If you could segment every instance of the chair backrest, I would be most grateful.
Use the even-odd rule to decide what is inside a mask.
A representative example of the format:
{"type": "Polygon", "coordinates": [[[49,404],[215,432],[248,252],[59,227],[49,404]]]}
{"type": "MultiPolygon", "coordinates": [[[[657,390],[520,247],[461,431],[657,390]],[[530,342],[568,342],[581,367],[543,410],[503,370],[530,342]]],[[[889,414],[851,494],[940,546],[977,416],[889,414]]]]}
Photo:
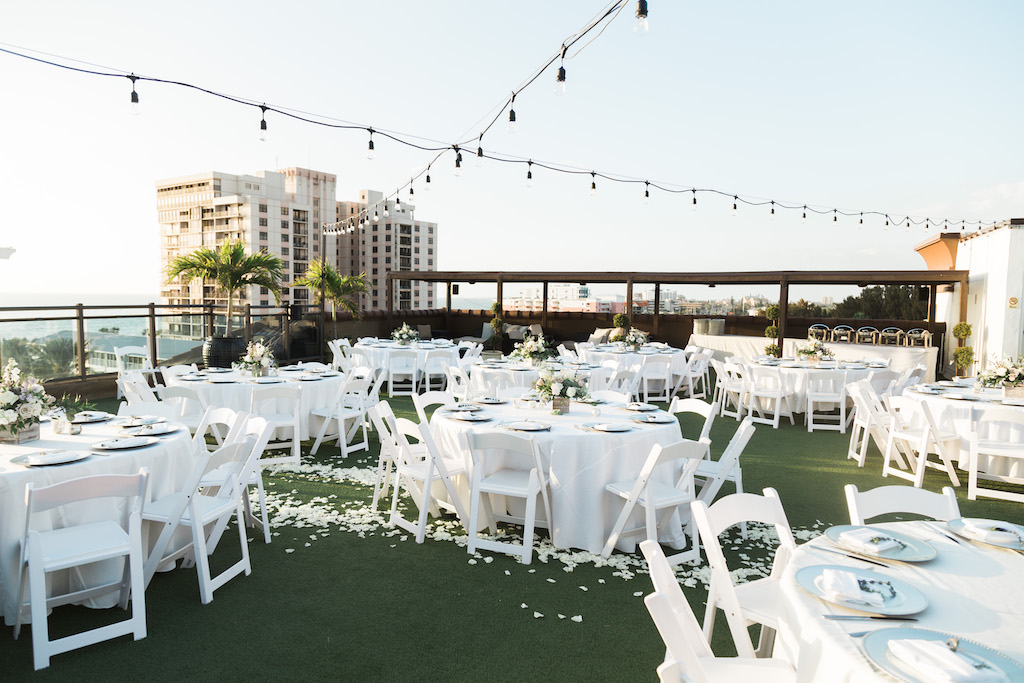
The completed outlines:
{"type": "Polygon", "coordinates": [[[129,515],[138,513],[143,503],[149,474],[147,468],[140,468],[136,474],[109,474],[85,476],[37,488],[33,482],[27,483],[25,489],[26,511],[27,509],[25,532],[26,539],[31,529],[32,515],[61,506],[83,501],[104,498],[135,498],[132,505],[127,507],[126,520],[129,515]]]}
{"type": "Polygon", "coordinates": [[[728,476],[734,469],[739,467],[739,459],[756,430],[752,418],[748,416],[744,418],[739,427],[730,440],[718,461],[718,476],[708,478],[697,493],[697,499],[709,504],[714,500],[728,476]]]}
{"type": "Polygon", "coordinates": [[[941,494],[912,486],[899,485],[881,486],[861,493],[854,484],[848,484],[844,488],[850,516],[851,524],[857,525],[866,524],[866,520],[885,514],[908,513],[926,516],[937,520],[946,521],[960,517],[959,508],[954,490],[950,487],[944,487],[941,494]]]}
{"type": "Polygon", "coordinates": [[[454,394],[449,390],[436,390],[425,392],[422,394],[413,394],[412,400],[421,424],[428,424],[428,417],[426,413],[427,408],[434,406],[439,406],[452,405],[456,402],[454,394]]]}
{"type": "Polygon", "coordinates": [[[619,369],[609,379],[606,385],[607,389],[618,392],[630,393],[637,375],[630,369],[619,369]]]}
{"type": "Polygon", "coordinates": [[[378,435],[378,439],[383,453],[395,461],[399,458],[399,443],[396,438],[397,430],[395,415],[388,401],[382,400],[366,412],[370,418],[378,435]]]}
{"type": "Polygon", "coordinates": [[[558,352],[559,357],[564,358],[570,360],[577,360],[578,358],[576,352],[567,348],[564,343],[561,343],[556,347],[558,352]]]}
{"type": "Polygon", "coordinates": [[[469,378],[464,369],[456,365],[449,365],[446,369],[446,373],[448,381],[448,388],[455,397],[461,400],[468,400],[470,388],[469,382],[469,378]]]}
{"type": "Polygon", "coordinates": [[[161,417],[172,421],[178,419],[181,415],[179,406],[172,403],[166,403],[157,401],[138,404],[128,404],[121,402],[118,409],[118,416],[125,417],[137,417],[150,416],[161,417]]]}
{"type": "Polygon", "coordinates": [[[165,384],[183,374],[198,372],[197,364],[193,363],[191,364],[183,364],[168,366],[163,366],[159,368],[165,384]]]}
{"type": "Polygon", "coordinates": [[[871,371],[866,380],[871,386],[875,390],[876,394],[880,396],[890,391],[895,382],[899,379],[900,373],[890,370],[885,370],[877,369],[871,371]]]}
{"type": "Polygon", "coordinates": [[[680,399],[674,396],[667,412],[678,415],[683,413],[701,415],[704,419],[703,424],[697,440],[710,439],[710,431],[719,407],[717,402],[709,404],[699,399],[691,398],[680,399]]]}
{"type": "Polygon", "coordinates": [[[684,439],[667,445],[655,444],[652,448],[645,462],[640,471],[630,495],[629,500],[636,500],[645,489],[655,468],[667,463],[684,460],[679,476],[676,481],[676,488],[682,490],[691,482],[694,474],[707,453],[709,442],[693,441],[684,439]]]}
{"type": "Polygon", "coordinates": [[[411,349],[395,349],[390,352],[388,370],[393,374],[397,373],[408,374],[414,372],[418,369],[418,351],[411,349]]]}
{"type": "Polygon", "coordinates": [[[253,385],[249,412],[253,415],[280,413],[298,413],[300,407],[301,389],[298,385],[253,385]],[[284,408],[280,407],[283,401],[284,408]]]}
{"type": "Polygon", "coordinates": [[[496,431],[486,432],[469,432],[468,440],[474,467],[474,477],[477,473],[475,469],[480,468],[480,475],[488,475],[484,451],[493,449],[502,451],[506,454],[513,454],[512,462],[503,460],[503,468],[514,469],[535,470],[545,499],[547,495],[545,490],[547,478],[536,443],[532,438],[522,435],[496,431]],[[519,456],[519,467],[509,466],[515,464],[515,456],[519,456]]]}
{"type": "Polygon", "coordinates": [[[118,375],[122,376],[130,370],[152,370],[154,367],[148,349],[143,346],[126,346],[122,347],[114,347],[115,359],[118,375]]]}
{"type": "Polygon", "coordinates": [[[249,451],[242,456],[252,460],[243,464],[243,468],[240,472],[241,482],[249,481],[250,476],[255,470],[273,434],[274,426],[262,417],[247,415],[244,420],[241,428],[230,443],[244,442],[249,444],[249,451]]]}
{"type": "Polygon", "coordinates": [[[246,420],[249,416],[248,412],[234,410],[229,408],[211,407],[207,408],[197,427],[196,431],[193,437],[193,452],[201,452],[215,450],[225,443],[237,440],[237,435],[243,427],[246,420]],[[205,439],[208,431],[214,436],[214,444],[207,444],[205,439]]]}
{"type": "Polygon", "coordinates": [[[664,379],[669,377],[672,359],[663,355],[649,355],[644,357],[641,369],[644,377],[650,379],[664,379]]]}
{"type": "Polygon", "coordinates": [[[422,366],[423,371],[432,374],[445,374],[446,368],[452,365],[453,355],[451,349],[432,349],[425,353],[422,366]]]}
{"type": "Polygon", "coordinates": [[[900,430],[921,429],[926,427],[925,420],[922,411],[923,402],[917,401],[909,397],[893,395],[889,395],[881,397],[891,421],[892,428],[900,430]]]}
{"type": "Polygon", "coordinates": [[[747,368],[750,385],[755,391],[772,392],[780,392],[784,391],[784,385],[781,372],[778,368],[758,365],[750,365],[747,368]]]}
{"type": "Polygon", "coordinates": [[[161,402],[176,406],[179,411],[179,416],[193,415],[202,413],[207,406],[202,398],[196,390],[188,387],[174,386],[158,386],[157,391],[161,402]]]}
{"type": "Polygon", "coordinates": [[[846,384],[847,372],[840,370],[810,370],[808,373],[808,380],[807,391],[810,393],[825,393],[838,395],[844,400],[846,395],[846,384]]]}
{"type": "Polygon", "coordinates": [[[141,372],[135,370],[131,370],[116,380],[122,394],[129,403],[149,403],[159,401],[153,390],[145,379],[141,372]]]}

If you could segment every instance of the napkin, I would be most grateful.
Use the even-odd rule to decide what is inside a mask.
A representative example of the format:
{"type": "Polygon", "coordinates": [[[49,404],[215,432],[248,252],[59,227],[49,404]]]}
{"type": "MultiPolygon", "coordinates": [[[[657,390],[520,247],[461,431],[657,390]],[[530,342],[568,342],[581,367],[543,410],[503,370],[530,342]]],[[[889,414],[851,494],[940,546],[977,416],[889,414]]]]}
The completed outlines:
{"type": "Polygon", "coordinates": [[[987,542],[1001,544],[1021,543],[1021,538],[1007,523],[989,519],[971,519],[963,518],[964,531],[974,538],[987,542]]]}
{"type": "Polygon", "coordinates": [[[990,667],[976,668],[973,661],[950,649],[944,642],[931,640],[909,639],[893,640],[888,643],[888,650],[895,658],[912,668],[914,675],[929,681],[980,681],[1005,680],[1001,673],[990,667]]]}
{"type": "Polygon", "coordinates": [[[902,545],[891,537],[867,527],[861,527],[840,533],[838,539],[846,546],[859,552],[877,555],[889,550],[899,549],[902,545]]]}
{"type": "Polygon", "coordinates": [[[878,593],[863,591],[860,587],[857,575],[847,571],[826,568],[822,572],[822,583],[823,597],[827,600],[834,602],[838,601],[857,602],[879,607],[884,606],[884,597],[878,593]]]}

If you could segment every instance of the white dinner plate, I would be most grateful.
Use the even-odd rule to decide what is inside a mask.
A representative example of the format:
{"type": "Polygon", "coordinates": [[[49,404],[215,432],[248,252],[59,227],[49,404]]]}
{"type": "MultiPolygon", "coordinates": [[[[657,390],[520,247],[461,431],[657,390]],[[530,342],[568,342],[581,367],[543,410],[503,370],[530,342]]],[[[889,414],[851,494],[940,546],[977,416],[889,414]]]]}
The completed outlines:
{"type": "Polygon", "coordinates": [[[233,384],[238,382],[235,379],[226,377],[211,377],[206,380],[207,382],[217,384],[233,384]]]}
{"type": "Polygon", "coordinates": [[[958,518],[947,521],[946,525],[952,532],[961,537],[973,541],[998,547],[1024,550],[1024,527],[1004,521],[975,518],[969,518],[973,524],[992,526],[996,531],[1006,531],[1017,535],[1017,541],[997,542],[999,541],[984,540],[975,536],[967,527],[965,523],[965,518],[958,518]]]}
{"type": "Polygon", "coordinates": [[[301,367],[295,366],[287,366],[278,368],[279,372],[301,372],[305,370],[301,367]]]}
{"type": "Polygon", "coordinates": [[[803,589],[825,601],[853,610],[880,615],[909,615],[916,614],[927,608],[928,600],[920,591],[908,583],[895,578],[872,571],[854,567],[837,565],[811,565],[799,569],[795,576],[797,582],[803,589]],[[821,583],[822,573],[826,568],[852,573],[860,580],[889,582],[895,592],[895,596],[886,599],[881,606],[871,605],[855,601],[838,600],[832,601],[825,598],[821,583]]]}
{"type": "Polygon", "coordinates": [[[892,656],[888,650],[889,642],[895,640],[907,640],[916,639],[946,642],[951,638],[957,638],[957,651],[1002,674],[1007,681],[1024,681],[1024,666],[998,651],[976,642],[948,633],[908,626],[878,629],[868,634],[863,641],[864,653],[870,661],[891,676],[907,683],[926,683],[925,679],[916,677],[917,672],[908,664],[892,656]]]}
{"type": "Polygon", "coordinates": [[[341,373],[336,371],[330,370],[320,372],[321,377],[328,378],[339,376],[341,373]]]}
{"type": "Polygon", "coordinates": [[[75,414],[71,422],[78,424],[93,423],[106,421],[113,417],[110,413],[99,411],[83,411],[75,414]]]}
{"type": "Polygon", "coordinates": [[[670,424],[678,421],[675,417],[665,414],[652,414],[654,413],[641,416],[633,417],[632,421],[637,423],[648,424],[670,424]]]}
{"type": "Polygon", "coordinates": [[[181,426],[163,423],[140,426],[130,427],[123,429],[123,433],[136,436],[158,436],[173,433],[179,430],[181,426]]]}
{"type": "Polygon", "coordinates": [[[191,376],[181,375],[177,378],[182,381],[193,382],[204,381],[205,378],[202,376],[191,376]]]}
{"type": "Polygon", "coordinates": [[[616,433],[629,431],[633,428],[629,424],[621,423],[608,423],[602,422],[600,423],[585,423],[584,426],[588,429],[601,432],[616,433]]]}
{"type": "Polygon", "coordinates": [[[507,403],[505,399],[494,397],[483,397],[475,399],[474,398],[474,402],[485,405],[499,405],[507,403]]]}
{"type": "Polygon", "coordinates": [[[94,443],[90,447],[100,450],[124,450],[145,447],[159,442],[157,438],[150,436],[131,436],[133,437],[111,439],[94,443]]]}
{"type": "Polygon", "coordinates": [[[300,375],[297,379],[300,381],[319,381],[323,378],[318,375],[300,375]]]}
{"type": "Polygon", "coordinates": [[[18,464],[30,467],[60,465],[79,461],[85,459],[91,455],[88,451],[59,449],[32,453],[12,458],[10,462],[14,464],[18,464]]]}
{"type": "Polygon", "coordinates": [[[962,400],[966,400],[969,398],[965,395],[960,393],[948,392],[942,392],[941,396],[947,399],[962,400]]]}
{"type": "Polygon", "coordinates": [[[937,554],[936,549],[925,541],[900,533],[880,528],[876,529],[879,535],[891,538],[903,544],[900,548],[892,549],[875,554],[861,551],[853,546],[845,544],[840,537],[844,532],[861,528],[875,528],[869,527],[846,525],[838,525],[827,529],[825,533],[827,539],[837,546],[852,553],[866,557],[909,562],[924,562],[935,558],[937,554]]]}
{"type": "Polygon", "coordinates": [[[271,384],[282,383],[284,380],[278,377],[258,377],[250,380],[251,383],[260,384],[271,384]]]}
{"type": "Polygon", "coordinates": [[[572,399],[576,402],[591,405],[598,405],[606,403],[603,399],[592,397],[585,397],[587,398],[572,399]]]}
{"type": "Polygon", "coordinates": [[[229,368],[211,367],[213,368],[206,368],[201,372],[208,373],[213,373],[213,374],[234,372],[229,368]]]}
{"type": "Polygon", "coordinates": [[[457,403],[450,406],[443,407],[443,409],[452,412],[474,412],[482,410],[481,406],[470,403],[457,403]]]}
{"type": "Polygon", "coordinates": [[[631,402],[626,405],[625,408],[630,411],[645,412],[654,411],[658,410],[658,407],[650,404],[645,403],[631,402]]]}
{"type": "Polygon", "coordinates": [[[451,419],[468,422],[483,422],[491,420],[493,418],[482,414],[470,412],[454,412],[446,415],[451,419]]]}
{"type": "Polygon", "coordinates": [[[137,427],[166,422],[166,418],[160,416],[147,415],[143,416],[135,416],[127,418],[122,427],[137,427]]]}
{"type": "Polygon", "coordinates": [[[947,380],[939,380],[936,384],[943,386],[951,387],[955,386],[959,386],[955,381],[947,380]]]}
{"type": "Polygon", "coordinates": [[[550,425],[545,423],[534,421],[516,421],[504,425],[505,428],[515,431],[532,432],[547,431],[551,429],[550,425]]]}

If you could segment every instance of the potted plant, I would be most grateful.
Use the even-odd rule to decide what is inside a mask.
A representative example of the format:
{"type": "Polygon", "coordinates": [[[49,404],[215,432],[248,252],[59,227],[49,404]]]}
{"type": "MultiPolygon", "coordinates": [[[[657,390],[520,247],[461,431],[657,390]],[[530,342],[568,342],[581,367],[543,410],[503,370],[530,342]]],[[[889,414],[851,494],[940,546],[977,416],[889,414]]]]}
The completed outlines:
{"type": "Polygon", "coordinates": [[[978,376],[978,381],[983,387],[994,388],[1002,388],[1004,398],[1024,398],[1024,356],[1018,356],[1015,360],[1008,357],[992,361],[985,370],[978,376]]]}
{"type": "Polygon", "coordinates": [[[953,351],[954,361],[958,377],[962,371],[964,376],[968,376],[968,371],[972,364],[974,359],[973,348],[964,344],[965,340],[971,336],[973,331],[972,327],[968,322],[961,321],[954,326],[952,330],[952,334],[958,341],[958,348],[953,351]]]}
{"type": "Polygon", "coordinates": [[[779,337],[779,329],[776,322],[780,319],[781,312],[779,306],[772,304],[765,309],[765,315],[771,324],[765,330],[765,337],[772,340],[764,349],[765,354],[777,357],[781,357],[781,347],[777,341],[779,337]]]}
{"type": "Polygon", "coordinates": [[[503,340],[504,322],[501,316],[501,303],[495,302],[491,308],[493,316],[489,324],[493,331],[492,337],[488,340],[491,346],[491,350],[501,351],[503,340]]]}
{"type": "Polygon", "coordinates": [[[588,395],[587,385],[579,376],[575,370],[551,370],[545,369],[540,371],[540,374],[533,387],[544,400],[552,402],[552,413],[557,414],[569,413],[570,400],[578,400],[585,399],[588,395]]]}
{"type": "Polygon", "coordinates": [[[280,302],[280,281],[284,275],[282,259],[263,250],[246,255],[244,242],[225,240],[218,249],[202,247],[190,253],[175,257],[168,266],[167,275],[169,282],[181,276],[186,280],[198,279],[214,282],[227,298],[227,309],[225,333],[223,337],[213,335],[206,340],[203,347],[203,361],[209,367],[228,367],[240,358],[246,347],[245,340],[239,337],[231,337],[234,301],[238,290],[247,286],[261,286],[273,293],[276,302],[280,302]]]}
{"type": "Polygon", "coordinates": [[[40,431],[39,427],[41,414],[54,402],[54,398],[48,395],[40,382],[33,377],[23,377],[15,359],[10,359],[0,374],[0,443],[18,444],[39,439],[40,431]]]}
{"type": "Polygon", "coordinates": [[[630,326],[629,316],[624,313],[618,313],[613,316],[613,329],[609,336],[609,341],[614,342],[624,340],[627,334],[627,330],[630,326]]]}

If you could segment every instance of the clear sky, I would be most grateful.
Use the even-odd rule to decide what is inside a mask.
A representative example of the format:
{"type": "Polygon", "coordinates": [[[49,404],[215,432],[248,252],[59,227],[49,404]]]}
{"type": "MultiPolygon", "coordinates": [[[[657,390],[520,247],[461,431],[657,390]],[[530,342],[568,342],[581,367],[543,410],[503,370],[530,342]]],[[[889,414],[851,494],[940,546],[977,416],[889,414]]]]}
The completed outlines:
{"type": "MultiPolygon", "coordinates": [[[[750,198],[849,210],[988,221],[1024,215],[1022,96],[1024,2],[861,1],[856,3],[650,0],[650,33],[641,39],[632,35],[633,3],[567,66],[567,95],[555,98],[553,68],[517,98],[518,132],[512,136],[499,124],[482,141],[486,150],[687,187],[713,188],[750,198]]],[[[604,5],[595,0],[505,2],[396,0],[319,2],[37,2],[6,2],[0,24],[0,42],[137,74],[182,81],[232,95],[449,143],[475,136],[484,117],[604,5]]],[[[432,157],[378,138],[376,159],[366,160],[366,133],[334,131],[268,116],[270,140],[258,141],[259,111],[172,86],[140,82],[141,116],[130,116],[128,80],[86,76],[0,54],[0,244],[19,250],[0,266],[0,292],[123,292],[155,296],[160,281],[154,183],[159,179],[212,169],[236,174],[298,165],[337,174],[340,199],[354,199],[362,187],[391,192],[432,157]]],[[[883,230],[881,219],[844,219],[782,211],[770,222],[768,208],[743,207],[732,217],[730,199],[699,195],[698,211],[690,211],[690,197],[654,192],[645,206],[641,187],[598,182],[597,197],[589,197],[589,178],[536,171],[534,188],[525,188],[525,169],[491,162],[477,169],[467,154],[463,176],[454,178],[450,154],[434,166],[430,194],[417,187],[417,217],[440,223],[439,269],[574,270],[706,270],[923,268],[912,246],[929,235],[921,228],[883,230]]]]}

